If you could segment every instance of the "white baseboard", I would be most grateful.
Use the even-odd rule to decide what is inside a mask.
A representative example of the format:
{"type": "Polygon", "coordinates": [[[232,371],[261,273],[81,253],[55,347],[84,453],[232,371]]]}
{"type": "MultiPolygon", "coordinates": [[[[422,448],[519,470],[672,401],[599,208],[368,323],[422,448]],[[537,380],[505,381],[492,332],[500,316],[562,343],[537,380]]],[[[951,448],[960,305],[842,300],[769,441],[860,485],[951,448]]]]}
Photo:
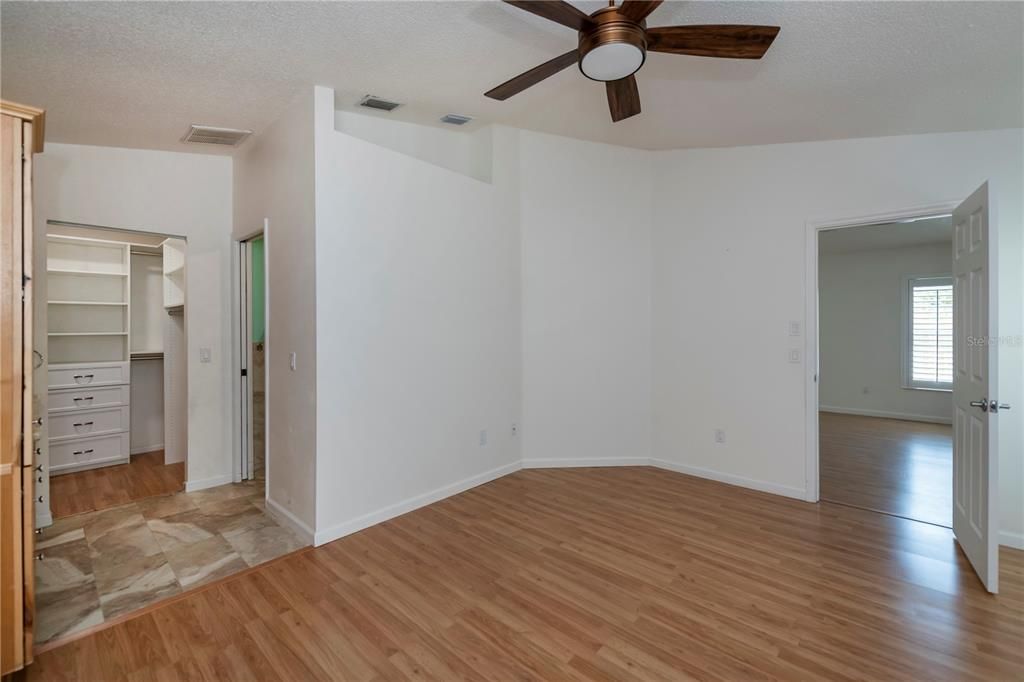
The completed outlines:
{"type": "Polygon", "coordinates": [[[566,468],[591,467],[650,466],[650,459],[645,457],[621,458],[572,458],[550,459],[523,459],[521,468],[566,468]]]}
{"type": "Polygon", "coordinates": [[[292,530],[302,538],[307,544],[314,544],[314,533],[312,529],[300,519],[291,512],[276,502],[272,499],[268,497],[265,501],[267,513],[278,521],[292,530]]]}
{"type": "Polygon", "coordinates": [[[159,443],[157,444],[148,445],[142,446],[137,446],[130,449],[130,455],[133,455],[147,453],[162,450],[164,449],[164,443],[159,443]]]}
{"type": "Polygon", "coordinates": [[[819,411],[832,413],[884,418],[919,422],[945,424],[952,424],[951,418],[947,418],[928,415],[921,415],[875,410],[819,405],[819,411]]]}
{"type": "Polygon", "coordinates": [[[791,487],[771,482],[756,480],[730,474],[659,459],[652,459],[650,464],[654,467],[746,488],[797,499],[805,502],[805,489],[791,487]]]}
{"type": "Polygon", "coordinates": [[[192,481],[185,482],[185,492],[193,492],[222,485],[234,482],[231,473],[225,475],[192,481]]]}
{"type": "Polygon", "coordinates": [[[313,545],[319,546],[385,521],[491,481],[516,471],[522,468],[522,462],[517,461],[405,500],[343,523],[315,532],[313,545]]]}
{"type": "Polygon", "coordinates": [[[1001,531],[999,534],[999,544],[1005,546],[1016,549],[1024,550],[1024,533],[1015,533],[1007,531],[1001,531]]]}

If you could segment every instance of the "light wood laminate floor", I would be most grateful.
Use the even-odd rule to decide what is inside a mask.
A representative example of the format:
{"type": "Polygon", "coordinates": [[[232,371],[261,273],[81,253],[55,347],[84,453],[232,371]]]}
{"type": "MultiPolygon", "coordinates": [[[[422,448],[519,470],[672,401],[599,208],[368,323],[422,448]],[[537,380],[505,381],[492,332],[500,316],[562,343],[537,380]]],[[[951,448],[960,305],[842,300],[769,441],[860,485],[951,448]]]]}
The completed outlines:
{"type": "Polygon", "coordinates": [[[839,505],[815,505],[647,467],[629,468],[524,470],[323,546],[295,553],[239,576],[184,595],[128,621],[40,655],[27,676],[32,680],[280,679],[285,680],[760,680],[1000,680],[1019,679],[1024,665],[1024,557],[1014,549],[1002,552],[1001,593],[993,597],[983,590],[947,529],[839,505]]]}
{"type": "Polygon", "coordinates": [[[130,463],[53,476],[50,480],[50,494],[51,514],[55,520],[80,513],[112,508],[145,498],[177,492],[184,489],[185,462],[164,465],[164,452],[160,450],[131,456],[130,463]]]}
{"type": "Polygon", "coordinates": [[[950,527],[952,522],[952,426],[946,425],[821,412],[819,422],[820,495],[822,499],[950,527]]]}

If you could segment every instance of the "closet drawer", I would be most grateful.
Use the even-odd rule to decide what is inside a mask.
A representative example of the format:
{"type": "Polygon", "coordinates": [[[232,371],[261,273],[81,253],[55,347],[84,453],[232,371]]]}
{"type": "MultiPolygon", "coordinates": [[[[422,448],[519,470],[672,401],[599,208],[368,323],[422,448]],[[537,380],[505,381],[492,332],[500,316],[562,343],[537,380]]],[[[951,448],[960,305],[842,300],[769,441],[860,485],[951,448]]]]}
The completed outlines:
{"type": "Polygon", "coordinates": [[[75,439],[92,436],[127,431],[130,427],[128,406],[113,408],[56,413],[49,416],[49,436],[51,443],[58,440],[75,439]]]}
{"type": "Polygon", "coordinates": [[[49,389],[76,388],[87,386],[116,385],[129,383],[130,377],[129,362],[118,362],[116,363],[102,363],[75,365],[51,365],[49,369],[49,389]]]}
{"type": "Polygon", "coordinates": [[[48,409],[52,412],[76,411],[86,409],[119,406],[128,404],[130,399],[130,387],[126,385],[109,387],[69,389],[50,391],[48,395],[48,409]]]}
{"type": "Polygon", "coordinates": [[[98,438],[90,438],[51,444],[49,449],[50,457],[50,473],[55,473],[63,469],[80,467],[86,465],[93,465],[121,460],[127,461],[129,457],[129,433],[124,433],[98,438]]]}

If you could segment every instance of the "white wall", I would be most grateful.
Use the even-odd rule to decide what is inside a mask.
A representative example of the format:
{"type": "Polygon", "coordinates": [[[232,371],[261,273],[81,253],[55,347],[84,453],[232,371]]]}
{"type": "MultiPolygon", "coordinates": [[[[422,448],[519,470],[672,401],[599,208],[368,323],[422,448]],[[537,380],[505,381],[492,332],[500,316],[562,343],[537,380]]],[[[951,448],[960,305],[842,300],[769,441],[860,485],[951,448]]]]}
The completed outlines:
{"type": "Polygon", "coordinates": [[[651,408],[651,170],[648,152],[583,142],[525,131],[520,133],[520,211],[522,238],[523,409],[523,455],[528,465],[557,465],[618,462],[645,463],[650,456],[651,408]]]}
{"type": "MultiPolygon", "coordinates": [[[[905,306],[907,277],[951,274],[952,243],[940,243],[901,248],[820,254],[818,270],[819,304],[819,405],[822,410],[895,418],[952,423],[952,395],[948,392],[904,388],[903,382],[905,306]]],[[[819,237],[822,244],[836,231],[826,231],[819,237]]]]}
{"type": "Polygon", "coordinates": [[[265,219],[270,220],[266,236],[268,322],[267,329],[267,489],[268,509],[280,513],[311,540],[315,521],[317,378],[314,251],[316,247],[314,207],[313,94],[310,90],[298,96],[274,125],[258,134],[234,156],[234,238],[244,239],[263,229],[265,219]],[[296,370],[290,370],[289,353],[296,353],[296,370]]]}
{"type": "Polygon", "coordinates": [[[458,128],[444,124],[429,126],[402,121],[382,119],[388,114],[341,111],[335,111],[335,130],[482,181],[490,183],[492,170],[492,125],[473,130],[472,123],[466,124],[467,128],[458,128]]]}
{"type": "Polygon", "coordinates": [[[188,331],[188,416],[189,420],[187,482],[193,488],[227,482],[231,477],[231,412],[230,250],[232,174],[230,157],[47,143],[43,153],[35,157],[36,235],[45,234],[45,222],[49,219],[186,236],[188,241],[187,293],[186,312],[188,331]],[[199,348],[211,348],[211,363],[199,363],[199,348]]]}
{"type": "Polygon", "coordinates": [[[332,90],[316,88],[316,171],[317,469],[316,520],[318,544],[518,467],[521,455],[510,425],[520,420],[520,320],[518,205],[514,130],[495,129],[493,183],[486,183],[336,131],[332,90]],[[487,443],[482,445],[479,432],[487,430],[487,443]]]}
{"type": "Polygon", "coordinates": [[[1024,542],[1024,473],[1020,456],[1024,447],[1024,404],[1021,335],[1022,201],[1024,142],[1021,129],[656,153],[653,248],[654,454],[679,468],[800,497],[805,495],[805,377],[813,368],[787,362],[790,347],[803,349],[802,340],[788,337],[788,322],[805,320],[805,300],[812,285],[805,271],[807,221],[862,216],[961,199],[989,179],[999,236],[1000,335],[1019,338],[1000,347],[1000,399],[1016,408],[998,416],[1003,541],[1024,542]],[[727,443],[714,443],[713,428],[726,429],[727,443]]]}

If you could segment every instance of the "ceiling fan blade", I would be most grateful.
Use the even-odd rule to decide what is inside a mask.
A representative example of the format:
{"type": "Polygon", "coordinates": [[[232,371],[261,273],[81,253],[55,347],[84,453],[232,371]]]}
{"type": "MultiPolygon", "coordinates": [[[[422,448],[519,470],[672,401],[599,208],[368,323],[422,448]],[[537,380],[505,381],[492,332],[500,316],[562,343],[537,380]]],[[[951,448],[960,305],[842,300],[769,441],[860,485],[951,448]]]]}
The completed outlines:
{"type": "Polygon", "coordinates": [[[542,17],[578,31],[582,30],[584,26],[592,22],[589,16],[564,0],[503,0],[507,3],[542,17]]]}
{"type": "Polygon", "coordinates": [[[647,40],[647,49],[650,51],[709,57],[745,59],[760,59],[771,45],[780,29],[774,26],[740,25],[692,25],[648,28],[646,32],[647,40]]]}
{"type": "Polygon", "coordinates": [[[532,86],[564,69],[578,61],[578,50],[574,49],[550,60],[519,75],[486,92],[485,96],[499,100],[504,100],[532,86]]]}
{"type": "Polygon", "coordinates": [[[606,89],[610,112],[613,122],[617,122],[635,115],[641,113],[641,105],[636,81],[634,74],[622,79],[606,82],[606,89]]]}
{"type": "Polygon", "coordinates": [[[638,22],[644,19],[660,5],[663,0],[623,0],[619,8],[619,13],[634,21],[638,22]]]}

